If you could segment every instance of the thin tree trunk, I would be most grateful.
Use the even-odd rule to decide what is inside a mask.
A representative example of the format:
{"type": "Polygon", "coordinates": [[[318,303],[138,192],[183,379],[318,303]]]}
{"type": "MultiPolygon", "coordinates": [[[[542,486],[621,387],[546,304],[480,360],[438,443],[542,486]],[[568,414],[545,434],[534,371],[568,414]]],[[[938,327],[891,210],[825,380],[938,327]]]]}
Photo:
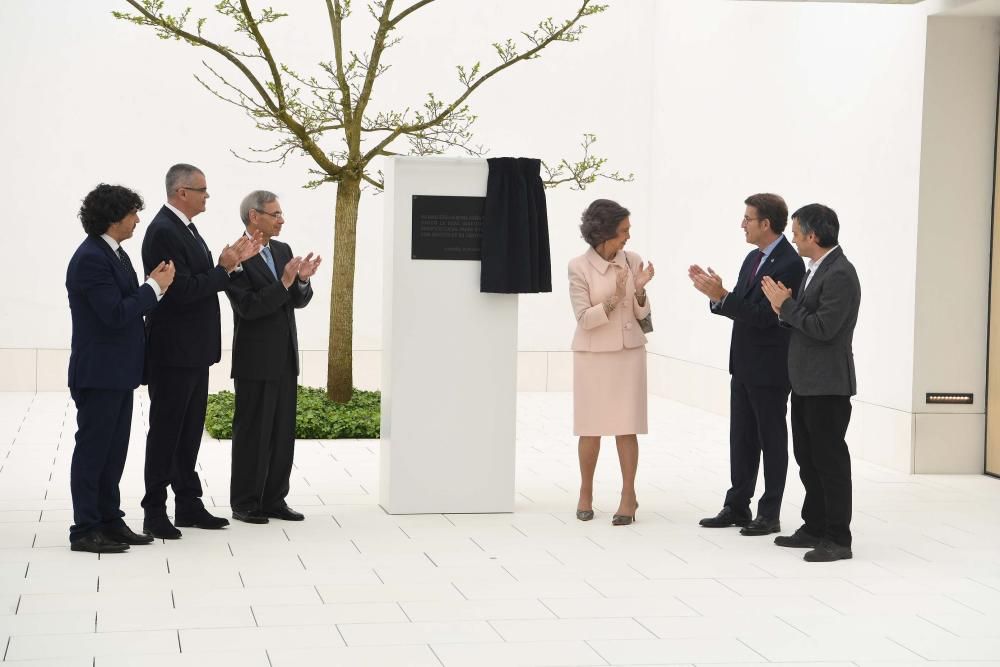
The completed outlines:
{"type": "Polygon", "coordinates": [[[339,181],[336,201],[333,269],[330,310],[327,393],[331,400],[340,403],[345,403],[350,400],[353,390],[352,351],[353,343],[353,311],[356,244],[356,231],[360,193],[360,180],[346,178],[339,181]]]}

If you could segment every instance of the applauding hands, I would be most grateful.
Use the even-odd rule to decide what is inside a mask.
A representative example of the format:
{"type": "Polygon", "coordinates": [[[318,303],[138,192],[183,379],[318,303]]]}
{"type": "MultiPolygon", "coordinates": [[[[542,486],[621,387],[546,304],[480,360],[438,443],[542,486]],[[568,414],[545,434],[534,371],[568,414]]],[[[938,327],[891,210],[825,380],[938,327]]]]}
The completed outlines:
{"type": "Polygon", "coordinates": [[[220,254],[218,263],[230,274],[239,264],[259,253],[263,243],[263,236],[260,231],[256,231],[252,236],[243,235],[231,245],[227,245],[220,254]]]}
{"type": "Polygon", "coordinates": [[[160,288],[160,293],[164,294],[172,283],[175,275],[175,268],[172,261],[164,261],[159,263],[153,270],[148,277],[153,279],[160,288]]]}
{"type": "Polygon", "coordinates": [[[707,271],[696,265],[689,266],[689,276],[695,288],[713,301],[720,301],[729,293],[723,286],[721,277],[715,273],[711,267],[708,267],[707,271]]]}
{"type": "Polygon", "coordinates": [[[323,259],[318,255],[314,258],[311,252],[305,258],[301,257],[294,257],[285,265],[281,280],[286,288],[290,288],[295,280],[298,279],[304,282],[308,280],[314,275],[323,259]]]}
{"type": "Polygon", "coordinates": [[[787,299],[792,297],[792,290],[779,281],[775,281],[769,276],[763,276],[761,283],[762,289],[771,306],[775,313],[780,315],[780,309],[782,305],[787,299]]]}
{"type": "Polygon", "coordinates": [[[655,272],[652,261],[648,263],[640,262],[638,270],[635,274],[634,285],[636,295],[640,297],[644,295],[645,287],[652,279],[655,272]]]}

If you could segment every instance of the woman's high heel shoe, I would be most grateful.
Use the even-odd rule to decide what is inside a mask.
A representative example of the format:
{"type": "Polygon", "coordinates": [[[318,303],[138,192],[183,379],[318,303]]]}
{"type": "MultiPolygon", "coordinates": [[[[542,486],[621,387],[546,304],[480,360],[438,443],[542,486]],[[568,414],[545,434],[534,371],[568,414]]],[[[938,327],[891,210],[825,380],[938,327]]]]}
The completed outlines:
{"type": "MultiPolygon", "coordinates": [[[[636,521],[636,515],[635,510],[632,515],[617,514],[613,515],[612,521],[612,525],[617,526],[626,526],[631,524],[636,521]]],[[[638,502],[636,505],[636,511],[638,506],[638,502]]]]}
{"type": "Polygon", "coordinates": [[[576,518],[581,521],[591,521],[594,517],[594,510],[579,510],[579,508],[576,512],[576,518]]]}

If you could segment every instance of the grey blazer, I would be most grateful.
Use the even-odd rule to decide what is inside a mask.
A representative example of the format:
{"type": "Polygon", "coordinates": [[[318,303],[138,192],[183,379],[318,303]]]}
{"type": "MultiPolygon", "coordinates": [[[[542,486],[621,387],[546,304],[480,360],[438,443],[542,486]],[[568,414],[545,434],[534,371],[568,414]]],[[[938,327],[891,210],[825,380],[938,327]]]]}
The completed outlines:
{"type": "Polygon", "coordinates": [[[793,393],[804,396],[827,395],[843,395],[852,396],[856,394],[856,378],[852,347],[853,334],[857,322],[861,293],[859,280],[854,267],[838,246],[823,260],[806,289],[800,288],[797,297],[786,300],[780,310],[780,319],[783,325],[792,328],[788,357],[789,375],[793,393]]]}

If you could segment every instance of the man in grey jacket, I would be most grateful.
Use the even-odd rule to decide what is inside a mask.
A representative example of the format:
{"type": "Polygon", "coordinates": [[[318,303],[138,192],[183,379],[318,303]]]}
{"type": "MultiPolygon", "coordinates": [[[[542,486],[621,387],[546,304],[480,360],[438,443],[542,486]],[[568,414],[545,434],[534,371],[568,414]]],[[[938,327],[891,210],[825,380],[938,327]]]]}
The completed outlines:
{"type": "Polygon", "coordinates": [[[838,244],[839,222],[834,210],[819,204],[810,204],[793,213],[793,241],[801,256],[810,260],[802,284],[794,298],[791,289],[765,276],[761,286],[782,324],[792,329],[788,357],[789,374],[791,385],[791,419],[794,454],[805,490],[802,514],[804,524],[792,536],[780,536],[774,540],[779,547],[812,548],[803,557],[810,562],[826,562],[852,558],[850,523],[852,511],[852,489],[850,456],[845,437],[851,414],[850,397],[857,393],[852,344],[860,303],[860,285],[854,266],[849,262],[838,244]]]}

